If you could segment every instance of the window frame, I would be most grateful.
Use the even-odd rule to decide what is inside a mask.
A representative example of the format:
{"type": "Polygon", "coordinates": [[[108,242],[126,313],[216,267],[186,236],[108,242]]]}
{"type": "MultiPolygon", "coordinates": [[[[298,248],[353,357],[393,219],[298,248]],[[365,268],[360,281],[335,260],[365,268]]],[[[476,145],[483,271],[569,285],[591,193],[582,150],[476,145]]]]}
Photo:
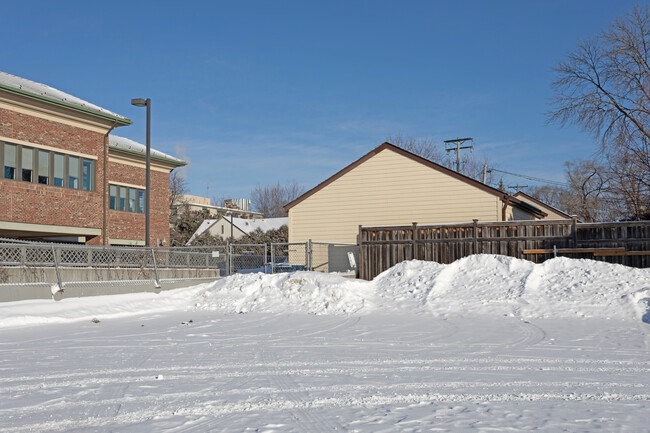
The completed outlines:
{"type": "Polygon", "coordinates": [[[71,154],[59,149],[45,148],[34,145],[15,143],[10,141],[0,140],[0,180],[11,180],[28,183],[92,192],[97,192],[97,158],[86,156],[82,154],[71,154]],[[7,145],[14,149],[14,165],[8,168],[13,169],[13,177],[5,177],[5,164],[7,160],[7,145]],[[29,167],[23,167],[25,156],[31,151],[31,163],[29,167]],[[77,184],[76,188],[71,186],[71,169],[77,171],[77,177],[73,176],[77,184]],[[31,170],[31,180],[23,180],[24,170],[31,170]],[[41,159],[42,155],[47,155],[47,165],[44,169],[41,159]],[[87,177],[82,174],[85,165],[89,167],[90,172],[87,177]],[[57,172],[57,162],[62,162],[62,173],[57,172]],[[40,176],[43,169],[47,172],[45,176],[40,176]],[[84,182],[88,188],[84,188],[84,182]],[[62,178],[56,175],[61,174],[62,178]]]}

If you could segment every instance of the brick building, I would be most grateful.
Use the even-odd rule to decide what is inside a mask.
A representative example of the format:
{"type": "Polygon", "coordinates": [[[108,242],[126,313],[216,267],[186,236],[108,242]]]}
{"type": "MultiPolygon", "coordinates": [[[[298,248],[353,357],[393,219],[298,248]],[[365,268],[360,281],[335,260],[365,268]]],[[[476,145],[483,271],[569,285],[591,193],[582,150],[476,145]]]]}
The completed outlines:
{"type": "MultiPolygon", "coordinates": [[[[144,225],[145,159],[145,146],[130,140],[109,134],[114,128],[132,124],[129,119],[45,85],[0,72],[0,208],[0,237],[42,240],[56,240],[101,245],[144,245],[145,229],[144,225]]],[[[181,160],[151,149],[151,194],[150,225],[151,245],[166,243],[169,239],[169,175],[172,170],[185,164],[181,160]]]]}

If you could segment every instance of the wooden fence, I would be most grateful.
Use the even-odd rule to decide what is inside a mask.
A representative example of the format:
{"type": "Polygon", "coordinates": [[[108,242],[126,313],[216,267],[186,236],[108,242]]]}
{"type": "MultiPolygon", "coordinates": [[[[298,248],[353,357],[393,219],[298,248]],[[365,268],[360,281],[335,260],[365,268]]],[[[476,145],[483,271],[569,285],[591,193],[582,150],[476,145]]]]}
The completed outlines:
{"type": "Polygon", "coordinates": [[[415,259],[448,263],[472,254],[497,254],[526,259],[538,263],[557,255],[575,258],[588,258],[637,267],[650,267],[650,221],[614,223],[579,223],[575,220],[486,222],[474,221],[468,224],[417,225],[378,227],[359,227],[359,277],[369,280],[401,261],[415,259]]]}

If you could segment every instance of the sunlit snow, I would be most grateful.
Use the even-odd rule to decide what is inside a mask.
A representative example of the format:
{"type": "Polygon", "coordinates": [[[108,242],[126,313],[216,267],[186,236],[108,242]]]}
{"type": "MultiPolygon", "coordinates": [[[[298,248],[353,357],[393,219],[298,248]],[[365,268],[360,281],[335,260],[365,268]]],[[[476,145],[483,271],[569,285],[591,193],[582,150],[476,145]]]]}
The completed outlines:
{"type": "Polygon", "coordinates": [[[237,275],[209,284],[166,292],[67,299],[60,301],[25,301],[0,304],[0,431],[240,432],[245,431],[275,432],[510,431],[646,431],[650,421],[650,271],[585,260],[553,259],[539,265],[509,257],[477,255],[446,265],[417,261],[403,262],[369,282],[310,272],[237,275]]]}

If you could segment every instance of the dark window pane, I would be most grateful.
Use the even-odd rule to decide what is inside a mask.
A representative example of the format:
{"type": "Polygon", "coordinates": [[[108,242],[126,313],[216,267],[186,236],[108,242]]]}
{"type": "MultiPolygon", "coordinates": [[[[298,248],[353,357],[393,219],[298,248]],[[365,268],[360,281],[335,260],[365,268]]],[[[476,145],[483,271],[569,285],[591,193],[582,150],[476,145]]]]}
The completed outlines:
{"type": "Polygon", "coordinates": [[[49,175],[50,169],[49,171],[50,159],[50,152],[38,150],[38,178],[37,180],[39,184],[49,184],[49,175]]]}
{"type": "Polygon", "coordinates": [[[139,189],[138,192],[138,212],[140,213],[144,213],[145,211],[145,191],[139,189]]]}
{"type": "Polygon", "coordinates": [[[86,159],[82,159],[82,189],[88,191],[93,191],[94,166],[93,161],[86,159]]]}
{"type": "Polygon", "coordinates": [[[4,146],[4,179],[15,179],[16,173],[16,145],[5,143],[4,146]]]}
{"type": "Polygon", "coordinates": [[[22,175],[21,180],[27,182],[33,182],[33,156],[34,152],[33,149],[22,147],[22,175]]]}
{"type": "Polygon", "coordinates": [[[64,171],[65,165],[64,163],[65,159],[64,155],[60,154],[54,154],[54,186],[64,187],[64,180],[65,176],[64,171]]]}
{"type": "Polygon", "coordinates": [[[117,186],[113,185],[109,185],[109,196],[110,194],[109,201],[109,208],[114,210],[116,209],[117,201],[117,186]]]}
{"type": "Polygon", "coordinates": [[[136,190],[130,187],[129,192],[129,212],[136,212],[136,190]]]}
{"type": "Polygon", "coordinates": [[[79,189],[79,157],[68,156],[68,188],[79,189]]]}
{"type": "Polygon", "coordinates": [[[126,210],[127,192],[127,188],[125,187],[120,187],[119,210],[124,211],[126,210]]]}

